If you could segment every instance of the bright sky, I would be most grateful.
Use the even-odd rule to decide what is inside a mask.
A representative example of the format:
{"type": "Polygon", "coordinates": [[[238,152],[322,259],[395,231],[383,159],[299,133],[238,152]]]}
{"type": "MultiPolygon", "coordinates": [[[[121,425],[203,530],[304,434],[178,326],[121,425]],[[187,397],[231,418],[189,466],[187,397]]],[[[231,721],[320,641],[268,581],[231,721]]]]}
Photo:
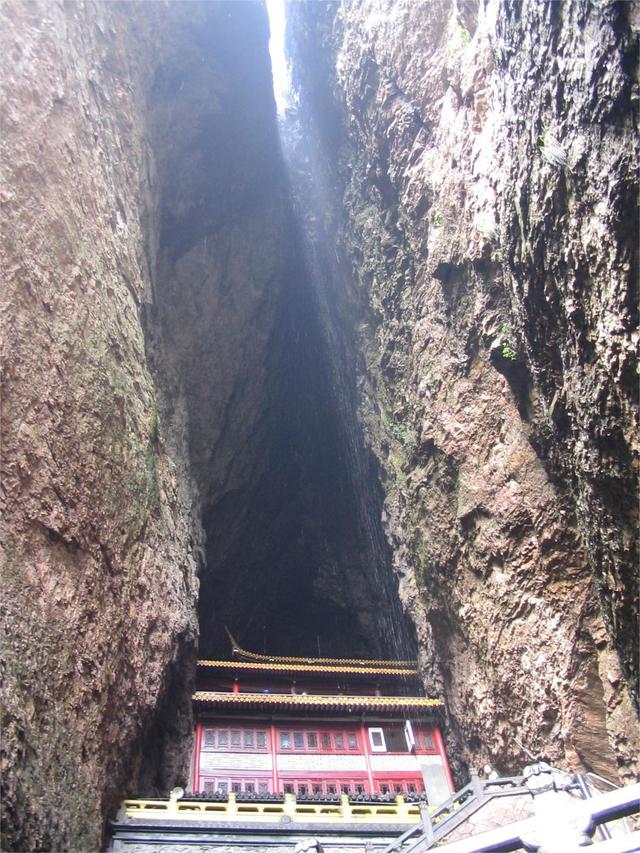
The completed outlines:
{"type": "Polygon", "coordinates": [[[267,9],[270,23],[270,37],[269,48],[272,66],[274,92],[278,113],[283,116],[287,104],[290,91],[290,76],[285,54],[285,0],[266,0],[267,9]]]}

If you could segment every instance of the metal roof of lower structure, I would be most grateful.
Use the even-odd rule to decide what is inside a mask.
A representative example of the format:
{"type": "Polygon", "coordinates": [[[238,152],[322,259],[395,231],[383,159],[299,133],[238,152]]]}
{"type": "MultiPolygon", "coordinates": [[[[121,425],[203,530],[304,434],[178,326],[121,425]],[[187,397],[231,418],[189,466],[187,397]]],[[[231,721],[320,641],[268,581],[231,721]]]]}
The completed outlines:
{"type": "Polygon", "coordinates": [[[192,697],[193,701],[207,705],[241,707],[253,706],[307,710],[397,712],[405,710],[426,710],[444,707],[443,699],[426,697],[408,696],[355,696],[287,694],[267,693],[237,693],[206,691],[198,691],[192,697]]]}

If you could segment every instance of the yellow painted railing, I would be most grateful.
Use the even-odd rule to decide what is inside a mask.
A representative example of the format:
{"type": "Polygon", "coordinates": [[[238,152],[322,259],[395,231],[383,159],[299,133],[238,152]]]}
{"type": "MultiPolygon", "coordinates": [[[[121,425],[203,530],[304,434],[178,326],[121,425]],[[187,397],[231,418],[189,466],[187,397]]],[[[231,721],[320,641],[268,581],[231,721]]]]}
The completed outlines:
{"type": "Polygon", "coordinates": [[[195,820],[230,821],[280,821],[284,816],[295,822],[352,822],[399,823],[404,824],[416,822],[420,819],[420,809],[418,803],[406,803],[402,796],[397,796],[394,802],[370,804],[364,803],[350,803],[346,795],[340,796],[340,803],[297,803],[293,794],[284,794],[284,802],[254,801],[237,801],[234,793],[230,793],[226,802],[216,802],[200,800],[137,799],[125,800],[124,804],[127,818],[151,820],[195,820]]]}

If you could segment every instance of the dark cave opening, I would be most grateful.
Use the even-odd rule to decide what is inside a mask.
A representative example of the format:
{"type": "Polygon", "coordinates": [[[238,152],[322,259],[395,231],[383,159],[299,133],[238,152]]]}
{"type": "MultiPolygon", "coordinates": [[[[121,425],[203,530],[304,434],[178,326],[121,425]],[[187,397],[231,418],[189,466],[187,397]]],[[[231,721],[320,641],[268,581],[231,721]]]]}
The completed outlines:
{"type": "MultiPolygon", "coordinates": [[[[200,656],[224,656],[230,649],[224,626],[228,625],[242,645],[253,650],[280,654],[390,656],[399,654],[386,627],[391,613],[397,615],[398,605],[387,599],[394,594],[390,552],[377,550],[364,519],[375,502],[379,525],[382,498],[371,459],[367,495],[361,494],[353,470],[353,434],[360,426],[348,423],[341,407],[340,390],[332,380],[327,346],[297,224],[290,215],[280,303],[267,355],[267,405],[259,420],[259,439],[253,451],[260,455],[255,479],[247,486],[215,497],[204,507],[203,520],[207,542],[207,566],[201,579],[199,618],[201,629],[200,656]],[[380,574],[387,571],[386,583],[380,584],[380,574]]],[[[404,638],[408,633],[403,625],[399,632],[404,638]]]]}
{"type": "MultiPolygon", "coordinates": [[[[292,199],[292,190],[282,154],[272,90],[266,12],[260,4],[217,4],[201,8],[188,24],[198,31],[189,55],[175,51],[156,72],[151,111],[160,190],[160,235],[155,293],[155,318],[169,398],[186,406],[192,471],[199,488],[207,554],[199,582],[200,657],[223,657],[230,653],[225,624],[247,648],[275,653],[413,657],[415,647],[400,607],[389,548],[381,528],[382,494],[372,455],[365,447],[355,413],[355,366],[333,364],[348,352],[348,346],[330,349],[352,333],[343,304],[323,311],[317,291],[337,274],[326,261],[330,246],[315,247],[315,264],[309,258],[309,236],[292,199]]],[[[340,299],[340,287],[332,287],[331,298],[340,299]]]]}

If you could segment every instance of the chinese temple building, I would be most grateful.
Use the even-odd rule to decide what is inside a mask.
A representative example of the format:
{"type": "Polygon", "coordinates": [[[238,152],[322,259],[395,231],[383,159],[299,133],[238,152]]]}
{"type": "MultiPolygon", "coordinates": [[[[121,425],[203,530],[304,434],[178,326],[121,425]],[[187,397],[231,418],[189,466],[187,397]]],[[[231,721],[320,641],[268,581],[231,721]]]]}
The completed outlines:
{"type": "MultiPolygon", "coordinates": [[[[110,826],[110,851],[117,853],[156,853],[161,849],[249,853],[268,850],[274,853],[393,853],[433,849],[510,851],[551,830],[553,842],[557,824],[574,830],[587,812],[592,835],[597,823],[612,821],[612,832],[627,832],[613,823],[637,811],[637,786],[600,793],[586,778],[556,770],[543,763],[530,765],[522,776],[480,779],[475,773],[467,785],[455,793],[439,724],[442,700],[421,695],[415,661],[274,657],[246,652],[232,639],[232,660],[199,660],[194,705],[196,726],[189,792],[174,788],[168,799],[126,800],[110,826]]],[[[597,839],[613,839],[608,828],[600,829],[597,839]]],[[[636,850],[636,846],[616,846],[615,850],[636,850]]]]}
{"type": "Polygon", "coordinates": [[[421,696],[415,661],[274,657],[244,651],[232,638],[233,660],[200,660],[193,706],[197,723],[192,770],[192,792],[223,797],[230,793],[260,797],[279,794],[295,795],[296,800],[339,797],[342,793],[352,797],[393,797],[400,793],[411,799],[420,795],[439,802],[447,798],[454,790],[438,719],[443,700],[421,696]]]}
{"type": "Polygon", "coordinates": [[[415,661],[276,657],[244,651],[232,637],[232,659],[198,661],[197,689],[193,697],[195,736],[187,793],[176,788],[168,799],[127,799],[111,826],[111,851],[150,851],[167,844],[229,850],[291,850],[298,839],[313,834],[324,851],[381,851],[402,832],[411,832],[426,820],[427,809],[448,801],[454,789],[439,723],[443,701],[422,695],[415,661]]]}

